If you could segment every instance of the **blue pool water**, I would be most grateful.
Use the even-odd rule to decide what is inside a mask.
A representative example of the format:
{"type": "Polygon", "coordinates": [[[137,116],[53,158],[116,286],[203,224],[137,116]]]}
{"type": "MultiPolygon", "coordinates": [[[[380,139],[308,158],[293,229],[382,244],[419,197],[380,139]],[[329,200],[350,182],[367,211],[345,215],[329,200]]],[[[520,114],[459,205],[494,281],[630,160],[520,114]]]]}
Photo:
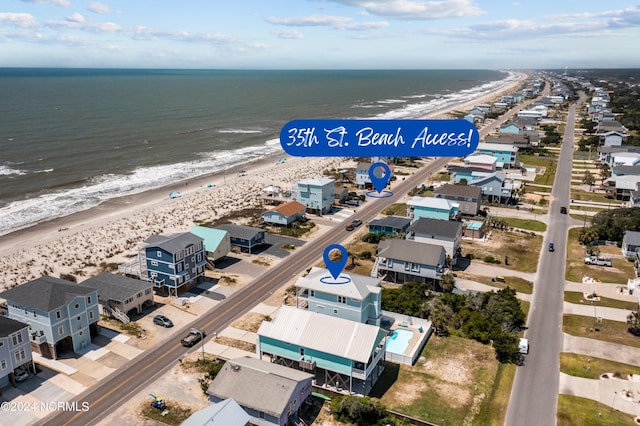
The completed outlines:
{"type": "Polygon", "coordinates": [[[386,351],[398,354],[404,354],[404,352],[407,348],[410,340],[413,335],[413,331],[402,329],[397,329],[387,338],[386,343],[386,351]]]}
{"type": "Polygon", "coordinates": [[[467,228],[471,230],[478,230],[481,228],[482,224],[482,222],[476,221],[470,221],[468,222],[467,223],[467,228]]]}

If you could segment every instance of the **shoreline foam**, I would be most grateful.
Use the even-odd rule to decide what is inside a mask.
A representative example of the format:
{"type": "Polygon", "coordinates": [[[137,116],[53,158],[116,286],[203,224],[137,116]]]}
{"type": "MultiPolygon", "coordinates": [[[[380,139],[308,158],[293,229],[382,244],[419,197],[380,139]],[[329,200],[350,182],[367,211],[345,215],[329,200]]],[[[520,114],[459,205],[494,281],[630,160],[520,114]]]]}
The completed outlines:
{"type": "MultiPolygon", "coordinates": [[[[198,177],[160,188],[110,200],[90,209],[28,227],[0,237],[0,266],[5,272],[0,280],[0,290],[26,282],[45,274],[56,276],[67,274],[77,275],[80,282],[97,272],[102,262],[122,262],[135,253],[135,247],[153,233],[185,232],[189,230],[195,220],[205,219],[212,220],[229,212],[260,205],[259,195],[262,189],[270,185],[285,187],[303,178],[320,176],[324,169],[337,167],[345,160],[338,158],[295,158],[277,154],[266,158],[234,166],[224,171],[198,177]],[[181,198],[169,199],[168,194],[172,191],[181,191],[181,198]],[[238,176],[240,169],[247,169],[247,176],[238,176]],[[287,162],[276,161],[284,156],[287,162]]],[[[525,75],[521,74],[519,79],[505,82],[504,86],[482,96],[440,109],[419,118],[445,118],[448,112],[467,109],[476,104],[487,102],[513,90],[525,80],[525,75]]]]}

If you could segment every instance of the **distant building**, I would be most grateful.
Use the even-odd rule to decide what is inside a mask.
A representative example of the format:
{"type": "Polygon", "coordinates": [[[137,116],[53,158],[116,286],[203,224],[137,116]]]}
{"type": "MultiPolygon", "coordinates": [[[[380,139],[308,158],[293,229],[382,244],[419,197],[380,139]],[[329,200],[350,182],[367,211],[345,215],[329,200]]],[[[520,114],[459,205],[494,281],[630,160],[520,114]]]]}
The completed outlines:
{"type": "Polygon", "coordinates": [[[459,203],[442,198],[413,196],[407,203],[407,216],[413,221],[423,217],[446,220],[456,220],[459,214],[459,203]]]}
{"type": "Polygon", "coordinates": [[[29,336],[29,325],[24,323],[4,316],[0,316],[0,388],[5,386],[14,380],[14,371],[19,368],[34,372],[34,368],[29,336]]]}
{"type": "Polygon", "coordinates": [[[370,233],[381,234],[385,235],[404,234],[412,221],[408,217],[398,216],[385,216],[385,217],[373,220],[368,223],[368,229],[370,233]]]}
{"type": "Polygon", "coordinates": [[[448,270],[446,266],[446,251],[442,245],[397,239],[387,239],[379,242],[376,262],[377,276],[389,282],[402,284],[406,282],[437,283],[448,270]]]}
{"type": "Polygon", "coordinates": [[[371,180],[369,176],[369,170],[372,163],[366,162],[358,162],[356,168],[356,184],[358,188],[372,188],[372,184],[371,180]]]}
{"type": "Polygon", "coordinates": [[[92,337],[98,334],[98,322],[99,318],[98,295],[96,289],[49,276],[43,276],[0,293],[0,297],[7,300],[9,318],[29,325],[29,339],[31,343],[31,347],[45,357],[57,359],[61,352],[68,351],[77,352],[89,346],[92,337]]]}
{"type": "Polygon", "coordinates": [[[216,227],[216,229],[220,229],[228,232],[230,236],[230,240],[232,248],[250,253],[256,250],[256,248],[262,246],[266,241],[266,232],[264,229],[234,224],[221,224],[216,227]]]}
{"type": "Polygon", "coordinates": [[[257,351],[260,358],[268,360],[272,363],[285,365],[313,373],[316,386],[321,386],[340,392],[368,395],[376,383],[384,368],[386,332],[379,327],[345,319],[316,313],[283,305],[271,321],[263,321],[258,331],[258,340],[257,351]]]}
{"type": "Polygon", "coordinates": [[[408,229],[406,239],[412,241],[443,246],[447,255],[451,259],[452,265],[456,265],[461,250],[460,246],[462,237],[462,223],[455,221],[448,221],[426,218],[420,218],[413,223],[408,229]]]}
{"type": "Polygon", "coordinates": [[[474,216],[477,215],[481,205],[482,193],[481,188],[467,185],[459,185],[445,184],[434,190],[434,196],[437,198],[442,198],[459,203],[459,209],[461,214],[474,216]]]}
{"type": "Polygon", "coordinates": [[[638,251],[640,251],[640,232],[627,230],[624,231],[621,249],[624,256],[629,257],[635,256],[638,251]]]}
{"type": "Polygon", "coordinates": [[[144,307],[148,307],[153,306],[153,285],[149,281],[130,278],[125,276],[105,272],[96,276],[89,278],[81,283],[81,285],[95,289],[98,294],[98,301],[101,309],[100,313],[109,317],[117,319],[125,323],[129,322],[129,314],[131,310],[138,314],[142,313],[144,307]]]}
{"type": "Polygon", "coordinates": [[[177,295],[179,289],[184,286],[196,284],[204,275],[206,261],[204,251],[203,239],[189,232],[166,235],[153,235],[145,240],[144,251],[144,258],[142,262],[146,267],[146,278],[153,283],[155,288],[159,293],[167,295],[177,295]]]}
{"type": "Polygon", "coordinates": [[[213,266],[215,266],[215,262],[224,258],[231,250],[231,238],[229,232],[223,229],[218,229],[210,227],[200,226],[197,225],[192,227],[191,233],[203,239],[203,243],[206,257],[206,260],[213,266]]]}
{"type": "Polygon", "coordinates": [[[379,326],[382,315],[381,310],[381,288],[379,279],[355,274],[341,273],[340,278],[345,277],[345,283],[338,285],[327,285],[322,280],[331,276],[328,269],[313,267],[307,275],[298,279],[295,284],[296,290],[296,307],[325,315],[333,316],[353,321],[379,326]]]}
{"type": "Polygon", "coordinates": [[[249,415],[250,424],[265,426],[286,426],[298,420],[298,413],[304,401],[311,393],[313,375],[271,362],[245,356],[227,361],[211,383],[207,391],[213,403],[219,403],[225,400],[232,399],[249,415]]]}
{"type": "Polygon", "coordinates": [[[304,218],[306,213],[306,206],[296,201],[289,201],[278,206],[267,212],[263,213],[263,219],[265,223],[272,225],[277,225],[288,226],[296,221],[304,218]]]}
{"type": "Polygon", "coordinates": [[[296,183],[297,200],[307,207],[307,211],[314,214],[318,214],[322,215],[330,212],[331,210],[334,198],[334,179],[326,178],[317,178],[315,179],[305,179],[301,180],[296,183]]]}
{"type": "Polygon", "coordinates": [[[600,135],[600,144],[606,147],[617,146],[621,146],[626,138],[626,134],[619,131],[609,131],[605,133],[600,135]]]}

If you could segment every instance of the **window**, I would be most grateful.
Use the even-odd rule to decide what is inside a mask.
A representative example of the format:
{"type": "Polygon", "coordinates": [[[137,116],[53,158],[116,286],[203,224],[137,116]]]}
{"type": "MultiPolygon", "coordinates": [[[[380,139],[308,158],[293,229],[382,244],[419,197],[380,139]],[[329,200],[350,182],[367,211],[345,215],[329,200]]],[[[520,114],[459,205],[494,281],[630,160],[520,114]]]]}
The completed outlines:
{"type": "Polygon", "coordinates": [[[338,303],[342,303],[344,304],[346,303],[346,299],[348,299],[344,296],[338,296],[337,299],[338,303]]]}
{"type": "Polygon", "coordinates": [[[181,272],[183,270],[183,266],[180,262],[177,266],[177,272],[181,272]]]}
{"type": "Polygon", "coordinates": [[[22,343],[23,341],[22,334],[20,331],[19,333],[13,334],[12,337],[12,341],[14,346],[15,346],[22,343]]]}
{"type": "Polygon", "coordinates": [[[93,319],[94,318],[94,314],[93,311],[89,311],[88,314],[89,319],[93,319]]]}
{"type": "Polygon", "coordinates": [[[0,360],[0,370],[3,370],[7,368],[7,364],[6,360],[2,359],[4,360],[0,360]]]}
{"type": "Polygon", "coordinates": [[[387,259],[386,264],[387,262],[387,267],[389,267],[389,268],[393,267],[393,260],[391,259],[387,259]]]}
{"type": "Polygon", "coordinates": [[[76,302],[75,307],[76,310],[79,309],[79,303],[78,305],[76,302]]]}
{"type": "Polygon", "coordinates": [[[339,311],[337,310],[339,309],[334,308],[333,310],[333,314],[337,315],[339,311]]]}
{"type": "Polygon", "coordinates": [[[156,261],[151,261],[151,265],[154,266],[158,266],[158,262],[156,261]]]}
{"type": "Polygon", "coordinates": [[[419,272],[420,270],[420,265],[416,263],[411,263],[411,271],[415,272],[419,272]]]}
{"type": "Polygon", "coordinates": [[[161,251],[157,251],[156,257],[157,256],[159,258],[163,257],[162,256],[162,252],[161,251]]]}
{"type": "Polygon", "coordinates": [[[59,336],[63,335],[64,331],[64,327],[63,326],[59,326],[58,329],[58,334],[59,336]]]}
{"type": "Polygon", "coordinates": [[[309,292],[309,296],[311,297],[315,297],[315,290],[310,290],[309,292]]]}
{"type": "Polygon", "coordinates": [[[60,311],[56,311],[56,319],[61,319],[61,313],[60,311]]]}
{"type": "Polygon", "coordinates": [[[83,335],[83,331],[80,331],[79,334],[79,336],[82,336],[83,335]]]}
{"type": "Polygon", "coordinates": [[[300,356],[303,357],[304,357],[304,348],[300,348],[300,356]]]}
{"type": "Polygon", "coordinates": [[[26,353],[24,348],[23,348],[16,352],[15,351],[14,357],[16,361],[17,363],[26,359],[26,353]]]}
{"type": "Polygon", "coordinates": [[[81,320],[81,318],[79,315],[76,320],[79,321],[81,320]]]}
{"type": "Polygon", "coordinates": [[[0,340],[0,347],[1,349],[4,345],[4,340],[0,340]]]}
{"type": "Polygon", "coordinates": [[[88,296],[87,299],[87,304],[90,305],[92,303],[91,298],[91,296],[88,296]]]}

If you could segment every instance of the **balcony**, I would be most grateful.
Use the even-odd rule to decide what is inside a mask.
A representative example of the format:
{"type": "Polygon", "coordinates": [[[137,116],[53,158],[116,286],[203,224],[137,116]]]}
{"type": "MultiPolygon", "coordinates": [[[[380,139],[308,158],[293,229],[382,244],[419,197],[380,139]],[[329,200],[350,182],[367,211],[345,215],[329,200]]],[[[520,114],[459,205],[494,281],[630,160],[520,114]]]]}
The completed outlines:
{"type": "Polygon", "coordinates": [[[32,342],[36,344],[41,344],[46,342],[46,337],[43,332],[44,331],[37,331],[39,332],[35,332],[31,333],[30,337],[31,341],[32,342]]]}

